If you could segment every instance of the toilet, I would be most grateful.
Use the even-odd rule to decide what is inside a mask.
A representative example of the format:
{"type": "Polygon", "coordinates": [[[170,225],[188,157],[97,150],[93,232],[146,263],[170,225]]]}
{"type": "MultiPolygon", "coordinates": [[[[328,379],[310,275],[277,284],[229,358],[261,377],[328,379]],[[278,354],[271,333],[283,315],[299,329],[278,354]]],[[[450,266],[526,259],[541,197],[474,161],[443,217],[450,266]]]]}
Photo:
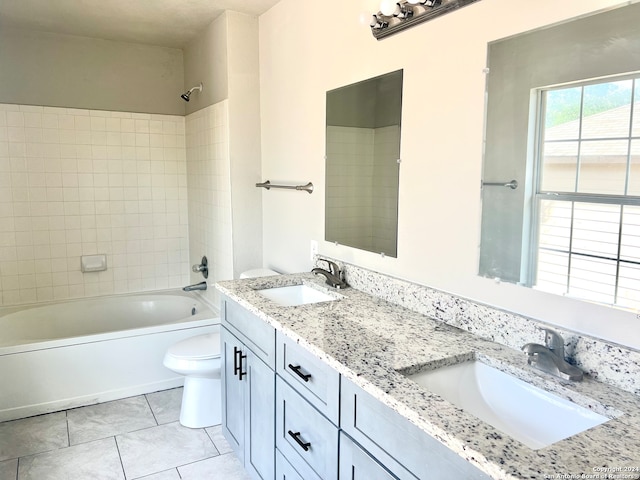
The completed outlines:
{"type": "MultiPolygon", "coordinates": [[[[182,340],[169,347],[164,357],[163,365],[169,369],[185,377],[180,416],[180,425],[191,428],[200,428],[221,424],[221,383],[220,379],[221,359],[221,347],[219,326],[216,326],[214,332],[195,336],[182,340]]],[[[242,273],[239,278],[253,278],[279,274],[269,269],[253,269],[242,273]]]]}

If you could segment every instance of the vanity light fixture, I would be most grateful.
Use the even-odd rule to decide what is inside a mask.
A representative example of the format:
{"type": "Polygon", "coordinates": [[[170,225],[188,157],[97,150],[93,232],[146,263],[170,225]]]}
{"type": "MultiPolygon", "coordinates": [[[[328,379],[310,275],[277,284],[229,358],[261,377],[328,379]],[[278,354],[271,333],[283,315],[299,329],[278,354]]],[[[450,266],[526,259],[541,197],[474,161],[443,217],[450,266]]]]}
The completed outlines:
{"type": "Polygon", "coordinates": [[[382,0],[380,7],[380,11],[374,14],[370,26],[374,37],[378,40],[398,32],[404,29],[435,18],[463,7],[480,0],[382,0]]]}

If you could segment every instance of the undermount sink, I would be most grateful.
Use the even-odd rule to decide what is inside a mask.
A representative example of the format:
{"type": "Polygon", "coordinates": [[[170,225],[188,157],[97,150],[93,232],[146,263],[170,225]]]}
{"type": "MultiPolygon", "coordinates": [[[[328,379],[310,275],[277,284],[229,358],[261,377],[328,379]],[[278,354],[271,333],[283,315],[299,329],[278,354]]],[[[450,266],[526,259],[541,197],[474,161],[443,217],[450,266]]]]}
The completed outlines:
{"type": "Polygon", "coordinates": [[[556,395],[536,387],[497,369],[476,360],[406,375],[409,379],[490,425],[535,450],[539,449],[606,422],[610,419],[556,395]]]}
{"type": "Polygon", "coordinates": [[[306,285],[303,284],[299,285],[271,288],[257,290],[258,293],[281,306],[294,306],[306,304],[333,301],[337,300],[337,297],[331,295],[306,285]]]}

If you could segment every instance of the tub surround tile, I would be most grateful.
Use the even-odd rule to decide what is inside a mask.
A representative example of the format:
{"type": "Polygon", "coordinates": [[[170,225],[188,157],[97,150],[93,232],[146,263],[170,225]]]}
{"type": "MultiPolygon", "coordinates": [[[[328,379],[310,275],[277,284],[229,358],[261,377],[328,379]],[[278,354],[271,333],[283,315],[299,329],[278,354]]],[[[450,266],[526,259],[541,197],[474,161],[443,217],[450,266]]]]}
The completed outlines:
{"type": "MultiPolygon", "coordinates": [[[[9,179],[9,196],[0,194],[6,218],[22,222],[2,231],[11,234],[0,239],[4,251],[0,258],[0,307],[108,294],[181,287],[188,283],[188,226],[182,216],[187,213],[185,117],[157,115],[150,121],[148,114],[132,114],[128,112],[98,112],[79,109],[53,109],[38,107],[42,113],[7,111],[3,118],[6,127],[0,127],[0,157],[3,149],[11,159],[5,169],[9,179]],[[81,275],[79,255],[87,253],[107,253],[108,271],[81,275]],[[40,285],[33,281],[19,281],[30,274],[34,258],[37,263],[59,266],[57,273],[40,285]],[[155,138],[151,145],[151,121],[169,125],[165,132],[154,124],[155,138]],[[153,212],[153,239],[141,234],[144,229],[151,229],[150,219],[153,212]],[[140,211],[145,204],[154,211],[140,211]]],[[[0,103],[0,110],[15,107],[0,103]]]]}
{"type": "Polygon", "coordinates": [[[0,423],[0,461],[21,457],[66,447],[69,445],[67,431],[66,412],[55,413],[0,423]]]}
{"type": "Polygon", "coordinates": [[[182,399],[183,389],[182,387],[179,388],[146,394],[147,399],[158,424],[160,425],[175,422],[179,420],[182,399]]]}
{"type": "Polygon", "coordinates": [[[234,454],[227,454],[186,465],[178,468],[182,480],[199,480],[207,478],[218,478],[226,480],[250,480],[248,473],[243,469],[241,464],[234,454]]]}
{"type": "Polygon", "coordinates": [[[176,422],[173,423],[122,435],[118,435],[116,439],[127,478],[136,478],[209,458],[219,455],[213,443],[204,430],[186,428],[176,422]]]}
{"type": "Polygon", "coordinates": [[[86,480],[90,479],[99,480],[124,480],[125,478],[114,438],[108,438],[32,456],[21,458],[18,467],[18,480],[86,480]]]}
{"type": "MultiPolygon", "coordinates": [[[[278,306],[254,290],[304,283],[326,291],[323,280],[309,273],[220,282],[217,289],[296,341],[364,390],[495,479],[542,478],[546,475],[592,473],[593,466],[640,467],[640,402],[637,396],[587,376],[584,381],[567,383],[530,367],[521,351],[500,343],[495,339],[472,334],[469,330],[445,323],[442,318],[454,309],[481,317],[486,313],[497,326],[504,320],[504,312],[488,311],[487,307],[468,305],[462,308],[455,298],[446,297],[438,291],[435,301],[415,285],[390,279],[384,285],[379,274],[363,271],[355,275],[369,275],[374,286],[366,279],[348,279],[354,288],[361,281],[371,289],[378,289],[377,295],[363,292],[355,288],[340,291],[341,298],[337,301],[288,307],[278,306]],[[607,423],[539,450],[533,450],[499,432],[494,428],[436,396],[431,395],[399,373],[429,365],[433,368],[470,359],[477,359],[611,418],[607,423]],[[387,300],[405,298],[405,305],[436,305],[432,316],[387,300]],[[421,295],[427,295],[432,304],[421,295]]],[[[502,329],[513,328],[506,320],[502,329]]]]}
{"type": "Polygon", "coordinates": [[[146,428],[157,425],[145,396],[138,396],[69,410],[67,414],[70,444],[74,445],[90,441],[113,436],[146,428]]]}
{"type": "Polygon", "coordinates": [[[0,480],[16,480],[17,478],[18,463],[18,459],[11,459],[13,460],[0,461],[0,480]]]}

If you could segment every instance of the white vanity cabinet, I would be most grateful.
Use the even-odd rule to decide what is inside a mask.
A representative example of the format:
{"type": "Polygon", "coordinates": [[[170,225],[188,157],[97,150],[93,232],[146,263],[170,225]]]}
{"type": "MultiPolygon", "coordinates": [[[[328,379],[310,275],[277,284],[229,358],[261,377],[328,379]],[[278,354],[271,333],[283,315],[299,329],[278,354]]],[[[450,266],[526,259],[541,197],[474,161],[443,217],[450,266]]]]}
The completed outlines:
{"type": "Polygon", "coordinates": [[[277,465],[276,479],[294,478],[292,471],[305,480],[333,480],[337,478],[338,460],[339,386],[339,373],[281,332],[277,332],[276,401],[276,444],[278,455],[282,456],[277,465]]]}
{"type": "Polygon", "coordinates": [[[221,377],[222,385],[222,429],[224,435],[253,479],[270,480],[274,478],[275,466],[275,448],[274,441],[275,419],[274,411],[275,391],[275,329],[231,300],[223,297],[221,304],[222,328],[221,327],[222,357],[221,377]]]}

